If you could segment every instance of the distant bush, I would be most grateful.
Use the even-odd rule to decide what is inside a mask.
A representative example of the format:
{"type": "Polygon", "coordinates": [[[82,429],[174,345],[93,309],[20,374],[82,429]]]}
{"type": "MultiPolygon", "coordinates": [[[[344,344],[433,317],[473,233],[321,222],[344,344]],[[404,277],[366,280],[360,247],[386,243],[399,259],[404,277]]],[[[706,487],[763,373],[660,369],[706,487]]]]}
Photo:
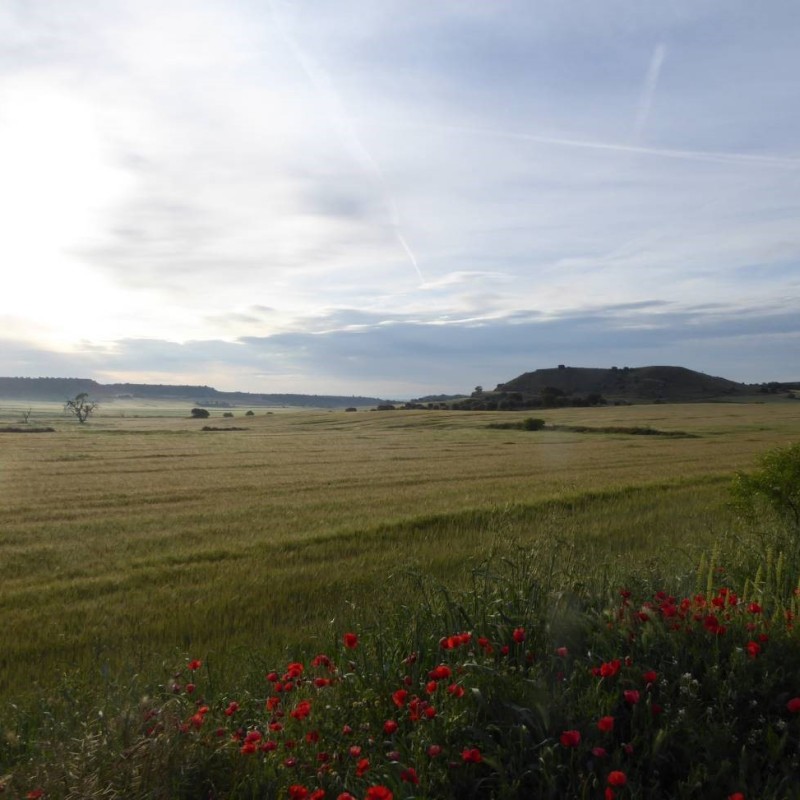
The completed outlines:
{"type": "Polygon", "coordinates": [[[248,410],[245,414],[245,416],[254,416],[254,412],[252,410],[248,410]]]}
{"type": "Polygon", "coordinates": [[[222,416],[226,418],[231,418],[235,415],[231,412],[224,412],[222,416]]]}
{"type": "Polygon", "coordinates": [[[357,408],[355,407],[349,407],[344,410],[347,412],[357,412],[357,408]]]}
{"type": "Polygon", "coordinates": [[[535,431],[543,429],[545,426],[545,419],[529,417],[522,421],[522,430],[535,431]]]}
{"type": "Polygon", "coordinates": [[[191,413],[192,418],[200,419],[204,419],[210,417],[210,413],[207,409],[201,408],[192,408],[190,413],[191,413]]]}
{"type": "Polygon", "coordinates": [[[245,431],[248,429],[241,427],[223,427],[207,426],[203,426],[202,431],[213,432],[238,431],[245,431]]]}

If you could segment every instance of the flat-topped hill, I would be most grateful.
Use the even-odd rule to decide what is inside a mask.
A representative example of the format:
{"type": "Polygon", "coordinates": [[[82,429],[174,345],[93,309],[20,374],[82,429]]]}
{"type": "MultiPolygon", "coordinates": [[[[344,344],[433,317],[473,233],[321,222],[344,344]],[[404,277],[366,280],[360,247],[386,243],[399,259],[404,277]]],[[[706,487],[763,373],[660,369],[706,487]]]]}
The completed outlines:
{"type": "Polygon", "coordinates": [[[496,392],[517,392],[527,395],[540,395],[545,389],[555,389],[567,395],[578,395],[600,394],[607,398],[617,398],[635,400],[695,401],[756,393],[757,389],[746,384],[676,366],[651,366],[631,368],[587,368],[560,366],[556,368],[541,369],[523,374],[498,386],[496,392]]]}

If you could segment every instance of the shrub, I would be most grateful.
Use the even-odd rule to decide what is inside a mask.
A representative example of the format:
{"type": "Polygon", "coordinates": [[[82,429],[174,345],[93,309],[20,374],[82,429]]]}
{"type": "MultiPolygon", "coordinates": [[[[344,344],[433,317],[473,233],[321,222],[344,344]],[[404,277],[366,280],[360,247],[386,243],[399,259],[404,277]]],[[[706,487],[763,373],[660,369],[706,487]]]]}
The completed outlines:
{"type": "Polygon", "coordinates": [[[775,514],[785,523],[796,531],[800,533],[800,442],[787,447],[770,450],[760,460],[760,469],[750,473],[737,473],[732,489],[736,504],[747,516],[756,518],[766,509],[775,514]]]}
{"type": "Polygon", "coordinates": [[[190,413],[191,413],[192,418],[200,419],[204,419],[210,417],[210,413],[207,409],[201,408],[192,408],[190,413]]]}
{"type": "Polygon", "coordinates": [[[522,421],[522,426],[523,430],[531,431],[535,431],[543,429],[545,425],[545,419],[529,417],[522,421]]]}
{"type": "Polygon", "coordinates": [[[254,416],[254,412],[252,410],[248,410],[245,414],[245,416],[254,416]]]}
{"type": "Polygon", "coordinates": [[[235,415],[231,412],[224,412],[223,415],[223,417],[227,418],[231,418],[235,415]]]}

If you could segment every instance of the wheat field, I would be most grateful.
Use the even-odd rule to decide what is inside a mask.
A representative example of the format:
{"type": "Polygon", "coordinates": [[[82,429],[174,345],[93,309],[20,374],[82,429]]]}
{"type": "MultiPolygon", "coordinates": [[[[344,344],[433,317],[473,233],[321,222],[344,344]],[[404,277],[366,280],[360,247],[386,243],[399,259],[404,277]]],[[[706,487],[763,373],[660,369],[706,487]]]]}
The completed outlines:
{"type": "MultiPolygon", "coordinates": [[[[183,653],[203,651],[228,664],[246,652],[273,655],[326,636],[332,619],[405,597],[403,576],[416,569],[453,577],[493,547],[568,539],[586,561],[643,562],[659,553],[659,568],[680,570],[731,529],[726,487],[735,470],[749,468],[764,450],[800,439],[800,404],[777,403],[666,405],[542,411],[548,425],[641,426],[693,434],[695,438],[488,429],[492,421],[521,420],[526,414],[428,411],[361,412],[235,412],[235,418],[189,419],[186,407],[107,406],[83,426],[45,405],[35,407],[31,422],[52,424],[53,434],[0,433],[0,637],[0,698],[44,690],[68,673],[101,674],[148,669],[183,653]],[[201,431],[208,425],[241,431],[201,431]]],[[[17,408],[0,408],[0,422],[14,421],[17,408]]]]}

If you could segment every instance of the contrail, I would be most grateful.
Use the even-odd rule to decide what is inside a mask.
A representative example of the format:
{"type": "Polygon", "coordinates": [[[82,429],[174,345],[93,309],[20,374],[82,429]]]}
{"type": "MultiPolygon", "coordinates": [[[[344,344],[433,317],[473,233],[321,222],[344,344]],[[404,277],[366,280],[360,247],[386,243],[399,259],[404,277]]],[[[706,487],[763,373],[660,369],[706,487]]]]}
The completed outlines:
{"type": "Polygon", "coordinates": [[[633,142],[638,144],[640,140],[652,107],[656,89],[666,53],[666,46],[661,42],[655,48],[652,54],[639,103],[634,125],[633,142]]]}
{"type": "Polygon", "coordinates": [[[278,31],[285,43],[289,48],[327,109],[328,115],[337,130],[340,140],[362,169],[378,186],[389,214],[392,228],[395,236],[415,270],[421,283],[425,283],[415,255],[400,230],[399,214],[380,167],[362,142],[346,111],[328,75],[300,46],[284,25],[276,0],[270,0],[270,9],[278,31]]]}
{"type": "Polygon", "coordinates": [[[412,127],[421,127],[438,130],[447,130],[475,135],[479,135],[558,146],[609,151],[683,160],[701,161],[715,163],[778,167],[792,169],[800,167],[800,158],[754,155],[749,154],[647,147],[639,145],[545,136],[497,129],[443,124],[423,125],[412,125],[412,127]]]}

